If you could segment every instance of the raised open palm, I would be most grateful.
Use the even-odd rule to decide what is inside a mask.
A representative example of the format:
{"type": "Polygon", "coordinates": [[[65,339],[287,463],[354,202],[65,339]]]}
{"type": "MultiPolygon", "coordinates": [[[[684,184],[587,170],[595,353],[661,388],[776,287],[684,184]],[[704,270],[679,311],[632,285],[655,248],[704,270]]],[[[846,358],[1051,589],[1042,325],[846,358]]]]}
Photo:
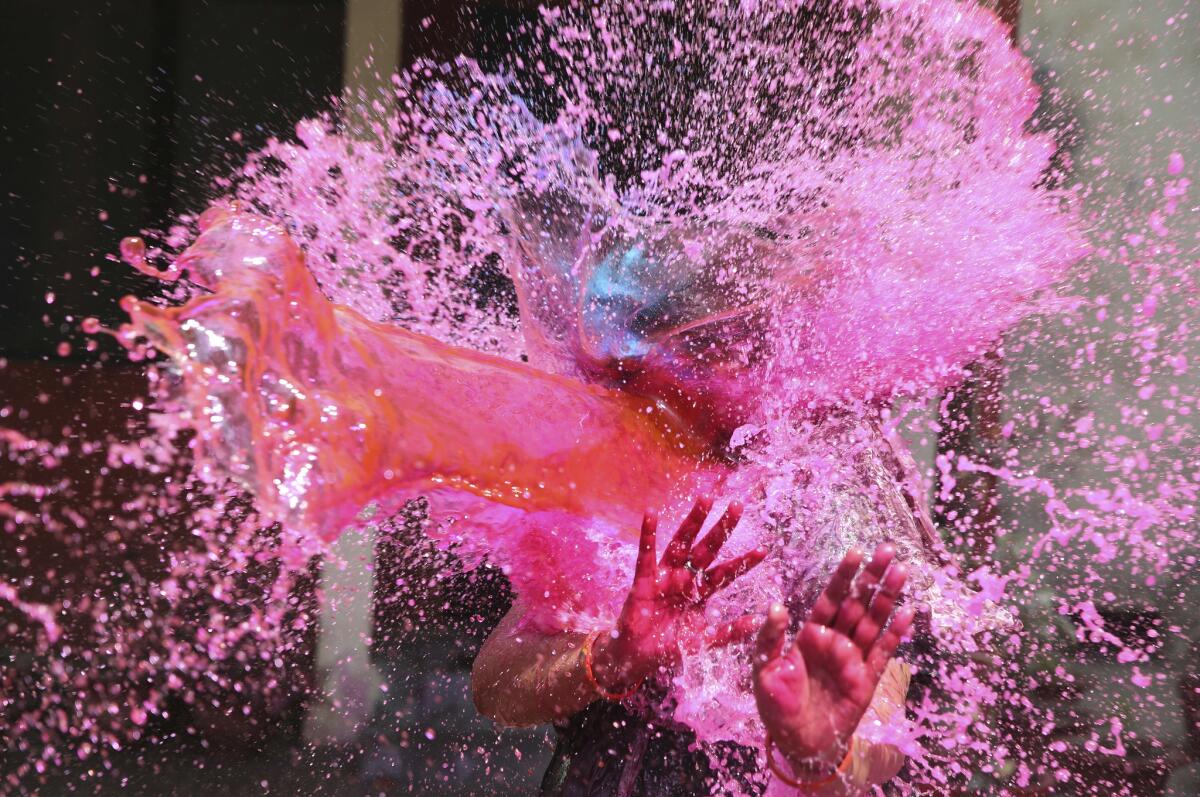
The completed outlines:
{"type": "Polygon", "coordinates": [[[848,552],[790,646],[785,643],[790,613],[781,605],[773,605],[760,632],[754,658],[754,680],[757,705],[769,735],[793,766],[825,774],[845,756],[852,735],[871,701],[885,668],[913,621],[912,609],[894,610],[908,574],[903,564],[894,563],[895,548],[887,544],[878,547],[866,569],[858,573],[863,557],[859,551],[848,552]]]}
{"type": "Polygon", "coordinates": [[[614,634],[597,638],[593,651],[595,675],[605,688],[617,689],[634,685],[661,667],[669,667],[677,663],[682,652],[706,646],[726,644],[753,634],[754,620],[748,617],[717,629],[715,633],[704,637],[698,630],[704,604],[710,596],[762,561],[767,552],[760,548],[710,567],[742,516],[741,504],[733,502],[713,527],[693,548],[693,543],[711,511],[712,500],[702,496],[685,519],[660,559],[656,562],[657,515],[647,512],[643,522],[633,585],[620,614],[614,634]]]}

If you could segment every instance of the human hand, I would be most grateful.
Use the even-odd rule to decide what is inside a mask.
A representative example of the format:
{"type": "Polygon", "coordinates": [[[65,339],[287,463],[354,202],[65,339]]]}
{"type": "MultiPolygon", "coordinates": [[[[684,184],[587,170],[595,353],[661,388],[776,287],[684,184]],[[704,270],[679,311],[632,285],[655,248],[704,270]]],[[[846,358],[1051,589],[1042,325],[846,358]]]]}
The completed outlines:
{"type": "Polygon", "coordinates": [[[812,772],[818,776],[829,774],[846,755],[851,738],[870,702],[890,658],[913,622],[914,613],[910,607],[894,611],[908,574],[904,564],[892,564],[896,553],[893,545],[879,545],[864,572],[857,574],[864,556],[854,549],[847,553],[791,645],[785,652],[789,612],[780,604],[773,605],[759,634],[754,659],[754,682],[757,707],[772,741],[797,772],[812,772]]]}
{"type": "Polygon", "coordinates": [[[682,651],[726,644],[750,636],[756,623],[749,616],[726,625],[707,635],[699,631],[701,611],[707,599],[763,560],[767,550],[760,548],[709,568],[741,518],[742,506],[734,501],[707,535],[693,547],[693,541],[711,512],[712,500],[701,496],[656,564],[657,514],[648,511],[644,517],[633,584],[621,612],[614,634],[601,634],[593,644],[591,662],[596,681],[607,691],[620,692],[636,685],[659,668],[677,665],[682,651]]]}

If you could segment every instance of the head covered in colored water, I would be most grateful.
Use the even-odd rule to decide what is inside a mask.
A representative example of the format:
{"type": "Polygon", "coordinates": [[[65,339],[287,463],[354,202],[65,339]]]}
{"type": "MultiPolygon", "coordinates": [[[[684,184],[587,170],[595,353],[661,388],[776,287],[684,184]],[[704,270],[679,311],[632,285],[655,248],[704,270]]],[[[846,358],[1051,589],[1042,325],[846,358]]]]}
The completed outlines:
{"type": "Polygon", "coordinates": [[[543,368],[612,386],[661,402],[696,430],[723,439],[747,420],[763,391],[770,349],[773,308],[783,297],[814,286],[813,269],[792,269],[784,276],[785,246],[767,231],[732,225],[704,227],[695,223],[665,224],[627,214],[595,179],[594,160],[577,150],[571,179],[585,184],[524,193],[506,203],[506,219],[512,234],[512,268],[520,305],[522,329],[531,362],[543,368]]]}

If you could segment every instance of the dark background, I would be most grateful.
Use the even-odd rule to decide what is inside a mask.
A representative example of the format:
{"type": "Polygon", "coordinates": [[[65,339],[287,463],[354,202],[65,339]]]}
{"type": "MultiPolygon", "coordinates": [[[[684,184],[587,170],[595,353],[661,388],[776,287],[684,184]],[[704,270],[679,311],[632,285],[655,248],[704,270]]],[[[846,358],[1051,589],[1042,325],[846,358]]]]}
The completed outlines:
{"type": "Polygon", "coordinates": [[[116,299],[141,287],[133,271],[106,259],[122,237],[146,228],[164,228],[179,211],[203,207],[212,176],[226,169],[238,148],[229,138],[239,132],[246,147],[261,145],[269,135],[286,135],[296,121],[321,109],[341,89],[343,6],[341,2],[226,0],[121,0],[114,2],[11,0],[0,8],[4,109],[0,122],[3,157],[0,161],[0,266],[4,288],[0,296],[0,339],[9,358],[36,359],[52,355],[65,332],[60,324],[63,314],[117,321],[116,299]],[[43,296],[49,288],[57,295],[54,307],[47,307],[43,296]],[[98,278],[88,276],[94,266],[102,270],[98,278]]]}
{"type": "MultiPolygon", "coordinates": [[[[201,211],[214,196],[212,182],[272,136],[289,137],[297,121],[324,111],[342,90],[346,4],[340,0],[5,0],[0,3],[0,423],[36,437],[60,439],[66,426],[97,440],[139,423],[130,404],[145,393],[145,373],[103,335],[90,352],[78,325],[91,315],[110,328],[122,322],[121,296],[157,292],[156,283],[113,259],[122,236],[167,228],[180,213],[201,211]]],[[[420,590],[415,604],[387,589],[401,575],[418,582],[408,564],[421,544],[404,528],[380,540],[372,658],[388,680],[388,695],[356,743],[337,750],[304,744],[301,726],[313,681],[311,648],[296,653],[294,699],[250,721],[186,710],[149,740],[108,756],[110,771],[95,758],[14,784],[4,779],[24,762],[0,746],[0,793],[257,794],[263,793],[388,794],[503,794],[530,792],[545,762],[547,732],[503,733],[477,716],[467,699],[467,677],[475,649],[507,605],[504,581],[483,576],[441,579],[420,590]]],[[[482,28],[498,38],[533,13],[533,4],[404,2],[401,62],[471,49],[482,28]],[[479,26],[464,23],[468,13],[482,19],[479,26]]],[[[0,540],[0,578],[14,584],[22,573],[54,573],[57,579],[118,585],[129,562],[150,563],[155,553],[106,551],[102,545],[70,551],[46,539],[16,539],[0,540]]],[[[21,639],[0,625],[0,668],[24,660],[21,639]]],[[[57,474],[86,484],[87,462],[66,461],[57,474]]],[[[0,457],[0,483],[23,474],[4,472],[12,463],[0,457]]]]}
{"type": "MultiPolygon", "coordinates": [[[[272,136],[288,137],[297,121],[325,109],[342,88],[345,3],[338,0],[7,0],[0,4],[0,355],[17,361],[55,357],[60,341],[77,339],[66,315],[119,321],[118,298],[149,287],[132,270],[110,260],[121,238],[144,229],[164,229],[180,212],[202,210],[211,195],[211,181],[272,136]],[[46,291],[55,292],[54,306],[45,305],[46,291]]],[[[402,60],[471,50],[480,31],[490,31],[493,46],[520,20],[533,16],[533,2],[458,3],[403,1],[402,60]],[[481,25],[464,24],[467,15],[479,18],[481,25]]]]}

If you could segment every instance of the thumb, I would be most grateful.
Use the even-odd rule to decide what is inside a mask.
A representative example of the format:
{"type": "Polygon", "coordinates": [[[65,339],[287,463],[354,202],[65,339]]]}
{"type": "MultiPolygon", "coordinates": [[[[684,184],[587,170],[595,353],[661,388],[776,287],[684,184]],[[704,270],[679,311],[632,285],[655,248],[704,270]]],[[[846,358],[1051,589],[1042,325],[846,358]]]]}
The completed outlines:
{"type": "Polygon", "coordinates": [[[771,661],[780,657],[782,653],[786,639],[786,631],[789,620],[788,610],[781,604],[775,603],[771,607],[757,637],[753,666],[756,673],[771,661]]]}

